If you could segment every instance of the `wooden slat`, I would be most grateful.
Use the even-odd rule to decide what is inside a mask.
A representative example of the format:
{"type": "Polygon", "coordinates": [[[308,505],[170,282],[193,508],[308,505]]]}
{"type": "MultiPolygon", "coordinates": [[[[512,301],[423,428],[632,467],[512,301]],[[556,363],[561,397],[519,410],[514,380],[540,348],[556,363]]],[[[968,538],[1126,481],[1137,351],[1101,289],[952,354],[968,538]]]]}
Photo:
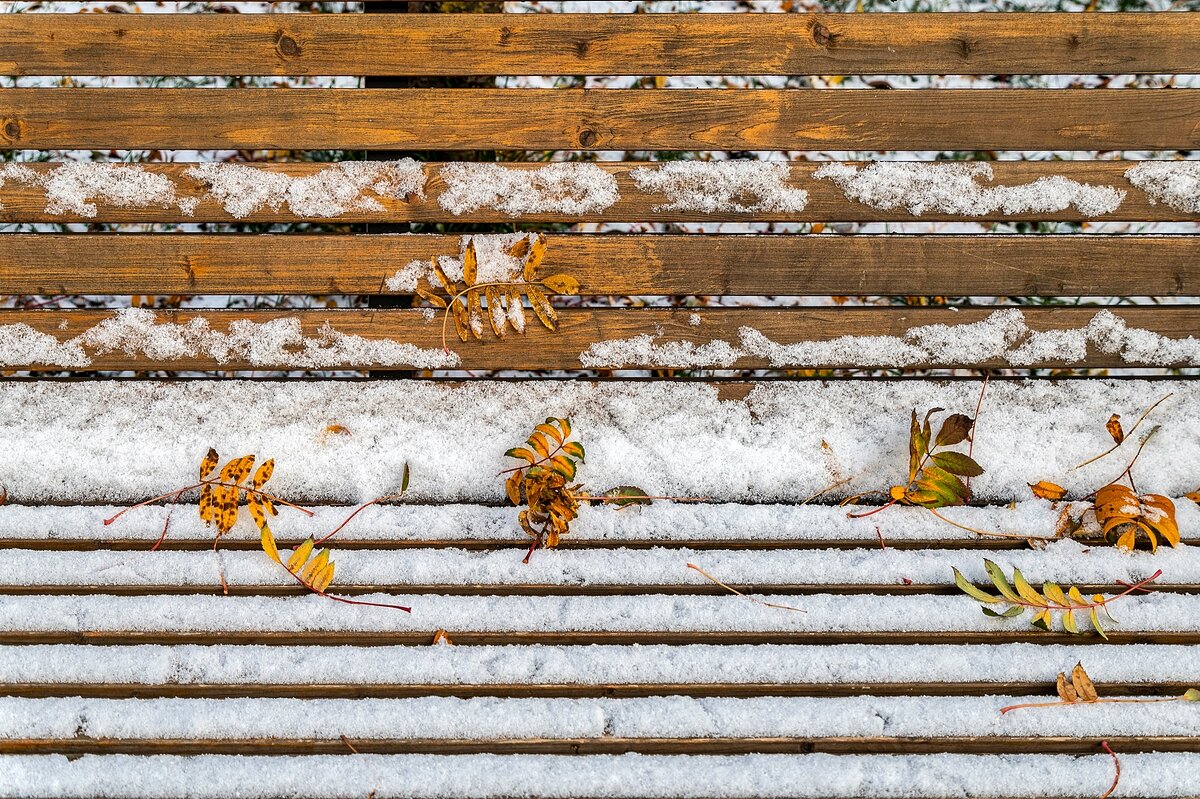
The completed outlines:
{"type": "MultiPolygon", "coordinates": [[[[66,682],[48,683],[0,683],[0,696],[31,698],[77,697],[114,699],[137,698],[273,698],[334,699],[437,697],[573,698],[634,698],[660,696],[735,697],[785,696],[792,697],[907,696],[937,696],[1054,695],[1054,682],[1020,682],[808,683],[650,683],[591,685],[550,683],[484,684],[412,684],[378,683],[333,684],[91,683],[66,682]]],[[[1101,696],[1180,696],[1193,685],[1181,682],[1147,683],[1106,683],[1095,687],[1101,696]]]]}
{"type": "MultiPolygon", "coordinates": [[[[727,308],[562,309],[557,332],[546,331],[531,320],[527,333],[496,340],[489,332],[482,341],[458,342],[450,325],[448,345],[460,355],[459,369],[579,369],[579,356],[596,342],[645,335],[658,336],[657,343],[688,342],[701,346],[717,339],[738,344],[742,326],[750,326],[777,343],[824,341],[846,336],[904,336],[912,326],[965,324],[984,320],[996,308],[974,307],[957,310],[938,308],[727,308]],[[701,320],[699,325],[690,324],[695,314],[701,320]]],[[[337,333],[404,342],[439,353],[443,345],[441,319],[428,320],[416,309],[349,310],[165,311],[158,313],[158,323],[186,324],[193,319],[205,319],[213,330],[224,333],[237,320],[261,323],[290,317],[298,320],[304,337],[322,340],[321,328],[329,324],[337,333]]],[[[222,363],[203,353],[171,360],[157,360],[119,350],[92,356],[91,370],[248,370],[281,367],[252,364],[236,353],[222,363]]],[[[0,324],[24,324],[66,342],[114,315],[109,309],[0,311],[0,324]]],[[[1148,329],[1170,338],[1185,339],[1200,329],[1200,306],[1120,307],[1117,314],[1132,328],[1148,329]]],[[[1040,331],[1084,328],[1098,310],[1085,307],[1030,307],[1023,310],[1029,328],[1040,331]]],[[[1118,354],[1092,350],[1083,361],[1066,364],[1056,359],[1043,359],[1024,366],[1130,367],[1118,354]]],[[[746,355],[721,368],[771,368],[770,362],[758,356],[746,355]]],[[[969,364],[942,362],[927,365],[996,367],[1011,366],[1007,361],[990,358],[969,364]]],[[[345,368],[410,368],[407,363],[381,367],[369,363],[347,362],[327,365],[345,368]]],[[[8,363],[8,367],[62,371],[61,365],[8,363]]],[[[817,364],[829,368],[862,368],[858,363],[817,364]]]]}
{"type": "MultiPolygon", "coordinates": [[[[656,210],[670,201],[660,194],[642,192],[628,173],[655,164],[602,162],[594,165],[615,178],[620,198],[604,211],[572,215],[557,213],[528,213],[516,218],[496,210],[482,209],[455,216],[437,202],[447,187],[439,173],[445,163],[433,162],[427,165],[426,198],[370,195],[383,209],[352,208],[332,219],[299,215],[286,205],[276,208],[265,207],[236,221],[199,182],[185,174],[194,164],[176,162],[139,165],[148,173],[164,176],[174,184],[179,200],[196,200],[193,213],[184,217],[176,206],[119,206],[95,199],[96,216],[85,217],[69,213],[50,213],[43,188],[8,180],[0,190],[0,222],[228,222],[232,221],[267,222],[314,220],[324,223],[362,222],[445,221],[486,223],[644,221],[667,222],[724,220],[747,221],[784,221],[925,222],[963,219],[951,214],[926,212],[917,218],[902,207],[884,211],[846,198],[833,181],[811,177],[823,164],[811,162],[791,162],[790,186],[809,192],[809,202],[803,210],[792,212],[769,210],[747,212],[725,211],[709,213],[699,211],[656,210]]],[[[1150,201],[1146,194],[1126,181],[1125,172],[1140,161],[999,161],[989,163],[996,179],[979,183],[985,187],[1029,184],[1040,178],[1055,175],[1096,186],[1110,186],[1128,192],[1117,210],[1091,221],[1165,221],[1197,219],[1197,213],[1150,201]]],[[[1014,213],[998,210],[970,220],[1052,220],[1083,221],[1089,219],[1072,207],[1061,211],[1014,213]]],[[[252,166],[267,173],[306,179],[331,166],[325,163],[256,163],[252,166]]],[[[24,167],[44,176],[58,167],[57,163],[22,163],[24,167]]],[[[530,171],[544,167],[542,163],[505,163],[504,169],[530,171]]]]}
{"type": "Polygon", "coordinates": [[[732,74],[979,74],[1194,73],[1199,71],[1200,27],[1190,15],[1153,13],[1059,14],[1035,13],[938,13],[934,14],[808,14],[600,15],[413,15],[387,19],[331,15],[157,15],[152,17],[30,14],[6,20],[0,32],[0,73],[7,75],[107,74],[112,75],[259,75],[732,74]]]}
{"type": "MultiPolygon", "coordinates": [[[[992,736],[982,737],[912,738],[885,737],[723,738],[597,738],[462,740],[424,739],[335,739],[331,740],[258,738],[254,739],[107,739],[82,737],[75,739],[0,739],[0,754],[133,754],[140,755],[163,754],[311,755],[318,754],[549,754],[570,755],[626,753],[700,755],[767,753],[889,754],[973,753],[978,754],[1093,754],[1098,747],[1094,737],[1031,736],[992,736]]],[[[1189,736],[1108,736],[1110,746],[1121,753],[1166,752],[1200,752],[1200,738],[1189,736]]]]}
{"type": "Polygon", "coordinates": [[[86,148],[461,150],[495,149],[676,150],[1027,150],[1196,149],[1200,144],[1200,89],[923,90],[915,91],[843,90],[752,90],[691,89],[667,90],[489,89],[144,89],[122,88],[32,89],[0,89],[0,146],[17,149],[86,148]]]}
{"type": "MultiPolygon", "coordinates": [[[[1111,295],[1200,296],[1200,236],[962,236],[620,235],[550,234],[542,273],[567,272],[580,281],[583,295],[898,295],[1033,296],[1111,295]]],[[[412,261],[460,255],[458,236],[155,234],[9,234],[0,239],[0,293],[36,295],[75,294],[388,294],[385,281],[412,261]]]]}

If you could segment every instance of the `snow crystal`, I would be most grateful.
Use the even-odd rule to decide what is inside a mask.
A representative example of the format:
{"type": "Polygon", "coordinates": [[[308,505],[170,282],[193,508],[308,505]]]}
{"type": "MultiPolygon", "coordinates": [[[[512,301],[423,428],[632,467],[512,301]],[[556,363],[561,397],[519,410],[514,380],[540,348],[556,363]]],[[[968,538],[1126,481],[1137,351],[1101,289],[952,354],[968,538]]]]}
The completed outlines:
{"type": "MultiPolygon", "coordinates": [[[[468,245],[473,243],[477,259],[477,274],[476,283],[522,282],[523,260],[512,256],[509,251],[519,241],[526,238],[532,243],[537,233],[512,233],[508,234],[473,234],[461,236],[458,257],[438,256],[437,264],[452,282],[463,281],[463,261],[468,245]]],[[[440,284],[434,276],[432,261],[413,260],[384,281],[388,290],[396,292],[413,292],[423,277],[440,290],[440,284]]]]}
{"type": "Polygon", "coordinates": [[[628,173],[642,192],[665,194],[669,202],[655,207],[653,211],[699,211],[707,213],[728,212],[797,212],[803,210],[808,200],[808,192],[789,186],[790,166],[784,162],[770,162],[751,160],[731,161],[679,161],[635,169],[628,173]]]}
{"type": "Polygon", "coordinates": [[[633,684],[692,685],[709,683],[810,685],[831,684],[994,682],[1038,682],[1053,683],[1057,673],[1085,660],[1090,677],[1099,682],[1147,685],[1166,682],[1200,684],[1200,662],[1187,645],[1113,644],[1104,646],[1016,643],[963,646],[940,644],[894,645],[872,644],[795,645],[477,645],[432,649],[408,646],[132,645],[115,648],[84,645],[0,645],[0,682],[7,685],[35,685],[52,683],[163,685],[501,685],[524,684],[577,685],[626,685],[633,684]]]}
{"type": "MultiPolygon", "coordinates": [[[[1074,799],[1102,794],[1112,781],[1112,760],[1106,753],[1084,756],[1027,754],[837,755],[813,754],[686,755],[336,755],[295,757],[231,755],[172,756],[94,755],[8,755],[0,772],[0,796],[28,799],[273,799],[284,796],[321,796],[330,799],[361,799],[372,794],[378,799],[493,799],[534,796],[556,799],[585,796],[618,799],[720,799],[731,796],[759,799],[874,799],[903,797],[996,796],[998,790],[1015,799],[1074,799]]],[[[1193,795],[1200,754],[1188,753],[1122,754],[1121,795],[1159,799],[1193,795]]]]}
{"type": "Polygon", "coordinates": [[[6,366],[55,365],[84,369],[93,363],[82,348],[86,345],[100,355],[119,350],[131,356],[141,354],[152,360],[165,361],[206,356],[221,364],[236,360],[253,367],[320,368],[349,364],[378,365],[411,365],[420,368],[445,368],[458,364],[457,355],[389,339],[369,339],[336,331],[327,321],[314,338],[304,337],[298,317],[277,318],[260,324],[243,319],[231,322],[227,333],[214,331],[204,317],[196,317],[185,323],[161,323],[153,310],[127,307],[63,343],[22,323],[0,326],[0,363],[6,366]]]}
{"type": "Polygon", "coordinates": [[[1144,161],[1125,172],[1126,179],[1147,194],[1152,204],[1161,201],[1178,210],[1200,214],[1200,161],[1144,161]]]}
{"type": "Polygon", "coordinates": [[[511,216],[533,213],[551,213],[578,215],[597,213],[610,207],[620,198],[615,178],[595,164],[570,162],[555,163],[536,169],[519,169],[491,163],[458,162],[443,166],[439,174],[447,186],[438,199],[440,206],[457,216],[484,208],[493,208],[511,216]]]}
{"type": "Polygon", "coordinates": [[[227,163],[204,163],[189,168],[185,174],[206,186],[210,194],[235,218],[244,218],[266,207],[276,212],[285,205],[297,216],[324,218],[335,217],[350,210],[383,211],[384,207],[375,198],[363,194],[368,190],[379,196],[401,198],[413,194],[423,198],[426,179],[423,166],[410,157],[396,161],[342,161],[311,174],[299,177],[243,164],[227,163]]]}
{"type": "Polygon", "coordinates": [[[1016,308],[997,310],[981,321],[954,325],[938,324],[910,328],[903,336],[844,336],[824,341],[804,341],[785,344],[774,341],[752,326],[739,328],[739,345],[716,339],[700,345],[692,342],[657,343],[657,337],[648,334],[596,342],[580,355],[580,363],[587,368],[618,368],[641,367],[677,368],[728,367],[743,357],[753,356],[768,362],[773,367],[819,366],[902,367],[924,364],[968,365],[1003,359],[1018,367],[1047,362],[1079,362],[1085,360],[1090,342],[1108,354],[1119,354],[1126,363],[1160,366],[1200,364],[1200,341],[1193,336],[1175,340],[1149,330],[1127,327],[1123,319],[1108,310],[1101,310],[1083,328],[1035,332],[1027,326],[1023,312],[1016,308]]]}
{"type": "Polygon", "coordinates": [[[889,210],[903,206],[915,217],[927,212],[972,216],[978,216],[1001,212],[1008,214],[1061,211],[1073,206],[1085,216],[1094,217],[1113,212],[1119,207],[1126,193],[1113,187],[1084,184],[1057,175],[1042,177],[1029,184],[1014,186],[982,186],[976,179],[993,180],[992,167],[985,163],[931,163],[875,162],[863,168],[840,163],[828,163],[812,173],[815,179],[832,179],[847,197],[875,208],[889,210]]]}
{"type": "Polygon", "coordinates": [[[41,187],[46,193],[46,212],[54,215],[71,214],[91,218],[97,215],[97,205],[89,200],[98,199],[120,207],[169,207],[176,202],[175,186],[166,176],[146,171],[142,166],[106,163],[70,162],[63,163],[48,171],[36,171],[19,164],[8,164],[0,169],[0,178],[41,187]]]}

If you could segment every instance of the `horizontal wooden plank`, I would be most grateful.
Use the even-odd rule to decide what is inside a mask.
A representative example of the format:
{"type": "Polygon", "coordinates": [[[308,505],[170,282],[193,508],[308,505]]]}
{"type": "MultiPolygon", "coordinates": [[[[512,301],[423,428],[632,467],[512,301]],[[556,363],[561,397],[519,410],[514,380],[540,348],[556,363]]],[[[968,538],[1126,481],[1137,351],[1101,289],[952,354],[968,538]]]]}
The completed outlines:
{"type": "Polygon", "coordinates": [[[917,90],[755,90],[689,89],[669,90],[487,89],[230,89],[0,89],[0,145],[15,149],[84,148],[459,150],[469,149],[698,150],[1191,150],[1200,146],[1200,89],[917,90]]]}
{"type": "MultiPolygon", "coordinates": [[[[845,295],[1070,296],[1086,295],[1200,296],[1200,236],[1033,236],[885,235],[881,236],[703,235],[618,235],[554,234],[546,236],[547,253],[538,277],[564,271],[579,280],[584,295],[845,295]]],[[[458,236],[163,234],[9,234],[0,239],[0,291],[6,294],[52,295],[61,294],[387,294],[387,281],[412,261],[461,255],[458,236]]]]}
{"type": "MultiPolygon", "coordinates": [[[[641,190],[629,173],[657,164],[612,162],[597,163],[593,166],[614,178],[619,197],[606,209],[575,214],[532,212],[514,216],[491,207],[454,213],[439,205],[448,188],[441,171],[447,163],[434,161],[425,166],[426,179],[425,196],[364,193],[373,203],[344,203],[346,209],[335,217],[315,216],[284,203],[273,206],[265,201],[250,213],[232,205],[242,216],[236,217],[209,190],[207,184],[187,174],[196,164],[178,162],[138,164],[141,171],[167,179],[175,197],[174,203],[163,203],[156,197],[139,204],[127,197],[118,205],[99,197],[86,200],[95,215],[86,215],[48,198],[45,187],[30,181],[7,180],[0,189],[0,222],[280,222],[310,220],[333,223],[356,222],[423,222],[452,221],[477,223],[646,221],[659,222],[730,220],[736,221],[881,222],[950,221],[965,217],[926,210],[916,217],[900,205],[891,210],[875,208],[848,198],[833,181],[812,176],[823,163],[791,161],[790,178],[783,186],[809,192],[808,204],[801,210],[707,211],[670,209],[671,200],[663,194],[641,190]],[[179,203],[189,205],[190,214],[181,214],[179,203]]],[[[995,176],[993,181],[977,180],[981,188],[1025,185],[1046,177],[1059,176],[1090,186],[1110,186],[1127,194],[1115,211],[1093,218],[1097,221],[1164,221],[1196,219],[1199,214],[1153,200],[1124,176],[1137,161],[1074,161],[1000,161],[988,163],[995,176]]],[[[974,221],[1002,220],[1013,221],[1050,220],[1083,221],[1091,219],[1071,205],[1063,210],[1009,213],[1001,207],[967,219],[974,221]]],[[[262,163],[246,164],[269,176],[285,176],[300,180],[319,180],[323,171],[337,168],[325,163],[262,163]]],[[[61,165],[57,162],[33,162],[20,165],[44,180],[61,165]]],[[[539,163],[505,163],[503,169],[518,173],[532,173],[546,165],[539,163]]]]}
{"type": "MultiPolygon", "coordinates": [[[[661,696],[718,697],[757,697],[940,696],[1053,695],[1056,683],[1020,681],[1000,684],[993,682],[937,683],[775,683],[658,683],[603,685],[575,685],[532,683],[494,685],[462,684],[260,684],[171,684],[57,682],[53,683],[0,683],[0,697],[43,698],[77,697],[115,699],[209,698],[213,699],[248,698],[356,699],[360,698],[471,697],[532,698],[635,698],[661,696]]],[[[1152,684],[1108,684],[1096,687],[1100,696],[1179,696],[1194,686],[1190,683],[1175,682],[1152,684]]]]}
{"type": "MultiPolygon", "coordinates": [[[[1098,749],[1095,738],[1050,736],[1016,737],[892,738],[805,737],[783,738],[706,738],[500,739],[491,741],[399,739],[293,740],[269,738],[249,739],[173,739],[139,740],[86,738],[70,739],[0,739],[0,755],[57,754],[75,756],[91,754],[172,755],[227,754],[246,756],[262,755],[379,754],[536,754],[581,755],[636,753],[651,755],[794,754],[924,754],[947,753],[980,754],[1092,754],[1098,749]]],[[[1200,752],[1200,737],[1186,736],[1106,736],[1109,745],[1120,753],[1200,752]]]]}
{"type": "Polygon", "coordinates": [[[563,14],[360,17],[345,15],[156,15],[152,17],[31,14],[9,19],[0,33],[1,75],[386,75],[607,74],[634,75],[709,74],[991,74],[1196,73],[1200,68],[1193,55],[1200,47],[1200,29],[1191,15],[1154,13],[1060,14],[1007,13],[1000,15],[961,13],[865,15],[833,14],[688,15],[670,14],[637,15],[563,14]]]}
{"type": "MultiPolygon", "coordinates": [[[[465,369],[571,369],[586,365],[580,355],[599,342],[647,337],[659,346],[681,341],[701,348],[715,341],[737,346],[747,328],[778,344],[824,342],[844,337],[892,336],[899,347],[912,327],[980,323],[997,310],[985,307],[954,309],[922,307],[828,308],[634,308],[562,309],[557,331],[548,331],[531,321],[525,334],[496,339],[489,330],[481,341],[458,342],[452,325],[447,325],[450,355],[444,354],[441,316],[428,319],[417,309],[357,310],[163,311],[155,318],[162,334],[168,334],[171,349],[155,349],[155,358],[144,354],[138,343],[144,334],[135,319],[125,349],[102,351],[89,344],[86,360],[47,361],[47,339],[38,339],[26,362],[19,347],[8,358],[8,368],[62,371],[62,362],[79,370],[227,370],[339,368],[405,369],[424,364],[465,369]],[[253,329],[229,325],[259,324],[289,319],[300,328],[272,329],[285,335],[287,349],[275,350],[268,344],[252,353],[242,337],[253,329]],[[187,326],[193,320],[202,320],[211,332],[234,336],[189,349],[187,326]],[[399,342],[420,348],[397,354],[397,360],[383,360],[399,342]],[[295,360],[298,346],[316,360],[295,360]],[[389,349],[384,355],[375,356],[371,341],[389,349]],[[356,336],[337,345],[329,336],[356,336]]],[[[24,325],[64,343],[84,334],[116,336],[121,328],[120,318],[107,310],[0,310],[0,325],[24,325]],[[96,328],[106,320],[116,328],[96,328]]],[[[773,368],[798,367],[863,368],[864,357],[844,348],[830,355],[772,355],[737,349],[733,361],[725,360],[722,346],[711,364],[702,358],[689,368],[773,368]]],[[[1200,307],[1183,305],[1165,307],[1121,306],[1118,316],[1131,328],[1148,330],[1170,339],[1187,340],[1200,326],[1200,307]]],[[[1084,331],[1098,313],[1095,307],[1030,307],[1023,310],[1025,323],[1032,331],[1084,331]]],[[[1083,359],[1062,360],[1067,353],[1059,346],[1037,352],[1021,366],[1078,366],[1102,368],[1137,366],[1116,353],[1092,348],[1083,359]]],[[[953,348],[946,357],[931,351],[932,359],[907,366],[1013,366],[1010,361],[988,354],[976,360],[953,348]]],[[[644,368],[649,365],[637,354],[619,360],[623,368],[644,368]]],[[[74,359],[78,342],[65,353],[74,359]]],[[[878,347],[880,342],[863,342],[863,346],[878,347]]]]}

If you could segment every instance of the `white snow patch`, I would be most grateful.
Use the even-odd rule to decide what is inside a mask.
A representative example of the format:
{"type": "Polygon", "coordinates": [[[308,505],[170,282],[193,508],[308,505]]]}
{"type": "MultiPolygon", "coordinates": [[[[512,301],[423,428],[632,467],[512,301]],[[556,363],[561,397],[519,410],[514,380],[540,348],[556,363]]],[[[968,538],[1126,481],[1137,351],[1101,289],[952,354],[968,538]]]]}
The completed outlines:
{"type": "Polygon", "coordinates": [[[808,200],[808,192],[788,185],[790,166],[785,162],[773,162],[750,160],[730,161],[674,161],[651,167],[640,167],[628,173],[642,192],[665,194],[669,202],[655,207],[653,211],[699,211],[707,213],[728,212],[797,212],[803,210],[808,200]]]}
{"type": "Polygon", "coordinates": [[[278,211],[286,205],[296,216],[322,218],[336,217],[350,210],[383,211],[384,207],[378,200],[363,193],[369,191],[381,197],[402,198],[410,194],[423,198],[426,178],[422,164],[410,158],[395,161],[345,161],[330,165],[312,174],[300,177],[237,163],[205,163],[191,167],[185,174],[206,186],[209,193],[235,218],[244,218],[264,208],[278,211]]]}
{"type": "Polygon", "coordinates": [[[878,209],[889,210],[904,206],[914,217],[929,212],[969,216],[982,216],[1000,211],[1006,214],[1061,211],[1073,206],[1085,216],[1095,217],[1116,211],[1127,193],[1114,187],[1085,184],[1058,175],[1042,177],[1029,184],[1014,186],[983,186],[976,179],[992,180],[994,176],[990,165],[978,162],[937,163],[877,162],[863,168],[841,163],[828,163],[812,173],[815,179],[832,179],[848,198],[878,209]]]}
{"type": "Polygon", "coordinates": [[[447,368],[458,364],[458,356],[438,349],[426,349],[388,339],[372,339],[341,333],[326,322],[315,337],[304,337],[298,317],[288,317],[257,323],[242,319],[231,322],[228,333],[213,330],[205,318],[197,317],[184,324],[159,322],[157,314],[149,309],[126,308],[63,343],[22,323],[0,326],[0,364],[7,366],[53,365],[85,369],[93,363],[84,346],[96,356],[119,350],[131,356],[142,355],[150,359],[164,362],[207,355],[221,365],[236,360],[251,366],[297,369],[322,368],[345,365],[410,365],[420,368],[447,368]]]}
{"type": "Polygon", "coordinates": [[[493,208],[513,217],[531,213],[552,213],[575,215],[598,213],[613,205],[620,198],[615,178],[595,164],[571,162],[554,163],[537,169],[519,169],[491,163],[456,162],[443,166],[439,174],[447,186],[438,199],[440,206],[457,216],[484,208],[493,208]]]}
{"type": "Polygon", "coordinates": [[[46,193],[46,212],[54,215],[73,214],[88,218],[97,216],[97,204],[91,200],[100,200],[123,208],[144,207],[169,207],[176,203],[176,189],[170,179],[163,175],[146,171],[141,165],[82,162],[66,162],[48,171],[36,171],[20,164],[7,164],[0,168],[0,186],[7,180],[41,187],[46,193]]]}
{"type": "Polygon", "coordinates": [[[1200,214],[1200,161],[1143,161],[1125,172],[1126,179],[1147,194],[1152,204],[1159,201],[1163,202],[1175,209],[1200,214]]]}
{"type": "Polygon", "coordinates": [[[1086,359],[1089,343],[1110,354],[1118,354],[1127,363],[1159,366],[1200,364],[1200,341],[1192,336],[1176,340],[1148,330],[1127,327],[1125,321],[1109,310],[1101,310],[1082,328],[1036,332],[1027,326],[1023,312],[1016,308],[997,310],[981,321],[954,325],[938,324],[910,328],[903,336],[844,336],[824,341],[776,342],[751,326],[739,328],[739,344],[717,339],[701,344],[686,341],[660,343],[650,334],[596,342],[580,355],[580,363],[587,368],[620,368],[643,367],[678,368],[729,367],[744,357],[754,356],[777,368],[813,366],[903,367],[924,364],[968,365],[1002,359],[1018,367],[1047,362],[1077,363],[1086,359]]]}
{"type": "MultiPolygon", "coordinates": [[[[33,799],[276,799],[283,796],[321,796],[330,799],[362,799],[373,792],[377,799],[507,799],[533,796],[557,799],[585,796],[618,799],[722,799],[733,796],[761,799],[884,799],[959,796],[1028,799],[1075,799],[1103,794],[1112,781],[1112,759],[1107,755],[891,755],[759,754],[728,756],[698,755],[338,755],[320,756],[242,756],[22,755],[6,756],[0,775],[0,796],[33,799]]],[[[1194,794],[1200,754],[1186,753],[1122,754],[1121,795],[1163,799],[1194,794]]]]}

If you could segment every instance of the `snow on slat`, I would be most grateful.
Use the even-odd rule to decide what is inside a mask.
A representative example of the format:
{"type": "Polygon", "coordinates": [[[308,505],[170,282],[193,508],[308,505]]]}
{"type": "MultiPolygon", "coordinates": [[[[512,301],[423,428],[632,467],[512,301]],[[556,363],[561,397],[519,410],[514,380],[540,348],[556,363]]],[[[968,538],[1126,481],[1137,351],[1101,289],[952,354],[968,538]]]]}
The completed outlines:
{"type": "MultiPolygon", "coordinates": [[[[1080,757],[1056,755],[808,755],[670,756],[629,754],[583,756],[485,755],[354,755],[287,757],[207,755],[186,757],[174,756],[87,755],[72,760],[60,755],[0,757],[0,796],[28,799],[276,799],[283,796],[320,796],[329,799],[362,799],[373,791],[376,799],[495,799],[524,796],[572,799],[587,797],[622,799],[716,799],[720,797],[815,799],[893,799],[900,797],[989,797],[1074,799],[1102,794],[1112,782],[1112,759],[1102,754],[1080,757]]],[[[1123,754],[1119,797],[1167,798],[1194,794],[1200,754],[1190,753],[1123,754]]]]}
{"type": "MultiPolygon", "coordinates": [[[[671,503],[660,501],[648,507],[631,507],[615,513],[611,508],[583,506],[566,543],[677,542],[711,542],[715,541],[782,542],[859,541],[876,548],[881,534],[889,545],[906,542],[934,542],[950,544],[980,540],[979,536],[935,520],[925,509],[896,507],[864,520],[848,519],[846,508],[820,505],[671,503]]],[[[168,515],[171,520],[165,547],[179,541],[211,543],[214,530],[200,521],[195,506],[151,506],[132,511],[108,527],[102,522],[122,509],[118,506],[40,506],[0,505],[0,540],[11,542],[66,542],[143,541],[148,547],[161,536],[168,515]]],[[[527,542],[517,523],[518,508],[455,504],[429,505],[373,506],[364,510],[330,543],[335,547],[348,541],[374,543],[381,547],[397,543],[450,541],[527,542]]],[[[942,514],[968,526],[993,532],[1020,532],[1031,535],[1052,535],[1062,507],[1032,499],[1010,505],[943,509],[942,514]]],[[[311,518],[284,508],[272,527],[281,540],[317,539],[337,528],[355,508],[318,506],[311,518]]],[[[1177,516],[1184,538],[1200,538],[1200,508],[1187,499],[1176,499],[1177,516]]],[[[258,543],[260,534],[246,518],[221,540],[258,543]]]]}
{"type": "Polygon", "coordinates": [[[642,739],[826,737],[889,738],[1020,737],[1200,736],[1200,704],[1183,702],[1109,703],[1000,714],[1000,708],[1017,703],[1047,701],[1045,695],[1029,697],[768,697],[734,698],[654,697],[622,699],[506,698],[299,699],[283,698],[162,699],[0,698],[0,741],[21,739],[220,740],[238,739],[387,740],[479,740],[628,738],[642,739]]]}
{"type": "MultiPolygon", "coordinates": [[[[595,490],[632,482],[655,494],[709,498],[714,501],[798,502],[846,477],[854,478],[826,499],[866,490],[881,490],[903,479],[907,464],[909,411],[934,407],[973,415],[980,385],[976,382],[900,381],[758,383],[744,399],[722,400],[718,385],[685,383],[479,382],[456,386],[417,381],[291,383],[242,381],[173,382],[11,382],[0,385],[0,479],[14,502],[130,502],[193,483],[199,461],[210,445],[227,457],[251,452],[277,460],[270,488],[288,498],[354,504],[396,491],[406,461],[413,465],[409,499],[449,502],[502,500],[504,491],[496,473],[513,462],[502,454],[548,415],[570,416],[589,456],[579,478],[595,490]],[[322,435],[332,423],[348,428],[350,435],[322,435]],[[774,457],[772,468],[761,468],[766,456],[774,457]]],[[[1125,451],[1074,472],[1069,468],[1112,445],[1102,423],[1114,412],[1131,421],[1162,395],[1175,392],[1151,417],[1164,431],[1147,446],[1138,463],[1140,489],[1177,496],[1193,490],[1200,470],[1200,385],[1186,381],[994,381],[989,388],[973,453],[988,471],[972,483],[977,500],[995,502],[1029,498],[1027,482],[1054,479],[1079,497],[1114,478],[1130,453],[1125,451]]],[[[281,532],[298,514],[280,518],[281,532]]]]}
{"type": "MultiPolygon", "coordinates": [[[[803,608],[804,613],[768,608],[734,596],[631,595],[627,596],[462,596],[370,594],[361,599],[413,606],[411,614],[382,608],[349,606],[312,595],[290,597],[184,596],[5,596],[0,635],[19,633],[162,633],[236,632],[426,634],[440,628],[452,632],[530,633],[679,632],[727,633],[746,632],[815,633],[933,632],[1040,633],[1030,628],[1028,618],[998,619],[982,615],[977,602],[966,596],[811,595],[782,600],[803,608]]],[[[1200,595],[1162,593],[1126,598],[1112,608],[1120,623],[1108,625],[1111,633],[1196,632],[1200,623],[1200,595]]]]}
{"type": "Polygon", "coordinates": [[[0,646],[0,684],[13,686],[54,684],[219,685],[555,685],[850,684],[951,683],[994,682],[999,693],[1004,683],[1053,682],[1057,673],[1082,661],[1097,684],[1200,683],[1200,661],[1191,647],[1160,645],[1077,646],[1024,644],[978,645],[968,648],[950,645],[844,645],[820,646],[790,645],[576,646],[298,647],[284,646],[129,646],[120,648],[78,645],[0,646]]]}
{"type": "MultiPolygon", "coordinates": [[[[858,549],[848,550],[770,550],[610,549],[545,551],[536,553],[528,564],[522,563],[521,550],[473,551],[453,549],[353,550],[332,553],[338,567],[333,593],[341,586],[368,586],[398,591],[410,586],[517,586],[549,586],[560,587],[688,585],[710,588],[712,583],[686,565],[693,561],[728,583],[757,585],[904,585],[905,579],[918,585],[953,585],[953,566],[974,582],[990,585],[981,554],[967,551],[858,549]]],[[[260,552],[101,551],[71,552],[11,549],[4,552],[5,569],[0,570],[0,591],[13,587],[148,587],[216,587],[220,571],[231,586],[296,586],[294,578],[260,552]]],[[[1048,544],[1044,550],[1020,550],[991,553],[990,557],[1010,574],[1015,566],[1030,580],[1089,585],[1114,585],[1119,581],[1140,582],[1162,569],[1164,584],[1200,586],[1200,548],[1185,546],[1156,552],[1127,552],[1111,547],[1086,547],[1070,539],[1048,544]]]]}

